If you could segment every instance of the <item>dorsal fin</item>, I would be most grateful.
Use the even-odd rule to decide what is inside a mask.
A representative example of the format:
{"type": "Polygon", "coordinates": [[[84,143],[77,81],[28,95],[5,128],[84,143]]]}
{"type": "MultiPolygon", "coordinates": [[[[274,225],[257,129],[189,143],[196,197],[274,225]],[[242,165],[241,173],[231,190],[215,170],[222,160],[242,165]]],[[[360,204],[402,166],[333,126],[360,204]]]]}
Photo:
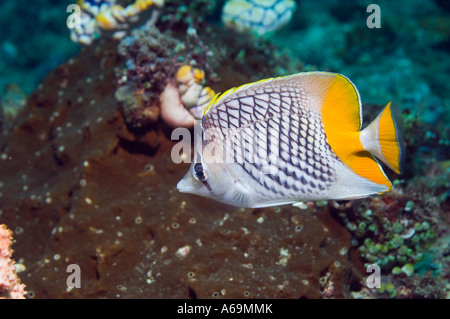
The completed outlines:
{"type": "Polygon", "coordinates": [[[256,85],[278,79],[291,77],[293,75],[288,75],[290,76],[285,76],[265,79],[235,87],[232,88],[224,92],[220,92],[215,95],[211,100],[208,105],[205,109],[203,115],[207,114],[210,110],[214,109],[215,106],[219,104],[225,99],[233,94],[244,90],[256,85]]]}

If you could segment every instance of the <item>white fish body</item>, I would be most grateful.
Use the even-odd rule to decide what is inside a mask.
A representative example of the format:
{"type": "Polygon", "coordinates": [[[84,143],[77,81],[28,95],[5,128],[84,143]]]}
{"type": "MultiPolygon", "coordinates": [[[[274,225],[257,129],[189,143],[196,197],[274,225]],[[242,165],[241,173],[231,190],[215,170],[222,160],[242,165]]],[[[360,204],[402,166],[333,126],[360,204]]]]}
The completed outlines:
{"type": "Polygon", "coordinates": [[[359,198],[390,191],[391,184],[372,153],[394,170],[399,173],[404,151],[397,123],[392,115],[389,104],[371,125],[361,132],[362,112],[359,94],[352,82],[342,75],[323,72],[307,72],[279,78],[268,79],[234,88],[213,98],[204,116],[196,128],[193,162],[189,171],[177,186],[180,191],[215,199],[220,202],[239,207],[260,207],[275,206],[304,201],[359,198]]]}

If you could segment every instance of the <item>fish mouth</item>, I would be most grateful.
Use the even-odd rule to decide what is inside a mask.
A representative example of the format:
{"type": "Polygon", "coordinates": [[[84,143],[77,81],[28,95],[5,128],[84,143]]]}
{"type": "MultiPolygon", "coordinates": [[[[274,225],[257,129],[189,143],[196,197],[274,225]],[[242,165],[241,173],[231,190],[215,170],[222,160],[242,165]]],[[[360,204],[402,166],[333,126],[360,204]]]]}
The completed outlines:
{"type": "Polygon", "coordinates": [[[184,193],[188,193],[190,188],[186,183],[184,178],[182,179],[177,183],[177,187],[178,191],[184,193]]]}

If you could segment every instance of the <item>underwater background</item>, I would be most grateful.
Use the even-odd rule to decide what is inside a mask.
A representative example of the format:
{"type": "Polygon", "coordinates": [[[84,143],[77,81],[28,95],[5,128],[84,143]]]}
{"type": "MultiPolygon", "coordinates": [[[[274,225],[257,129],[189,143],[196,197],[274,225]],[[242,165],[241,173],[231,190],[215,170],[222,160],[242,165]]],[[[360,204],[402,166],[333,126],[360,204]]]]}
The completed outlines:
{"type": "MultiPolygon", "coordinates": [[[[450,3],[444,0],[416,1],[280,1],[242,1],[255,12],[249,28],[246,16],[236,16],[231,23],[222,18],[227,1],[114,1],[128,10],[126,15],[112,10],[100,18],[96,6],[110,6],[110,1],[78,1],[85,13],[82,32],[76,33],[68,28],[71,1],[42,0],[26,2],[0,1],[0,222],[12,231],[0,233],[0,251],[13,255],[8,267],[0,271],[18,274],[11,283],[0,274],[0,296],[39,298],[449,298],[450,143],[449,136],[450,104],[450,3]],[[363,103],[364,123],[369,123],[390,100],[401,110],[407,152],[404,172],[400,175],[385,170],[395,187],[385,195],[345,202],[325,201],[258,209],[235,209],[205,198],[179,193],[176,186],[190,164],[176,164],[170,159],[173,146],[171,121],[178,121],[176,110],[163,113],[161,96],[168,82],[176,82],[181,95],[181,86],[196,87],[211,98],[210,94],[262,79],[312,70],[336,72],[347,76],[357,86],[363,103]],[[276,7],[280,14],[272,23],[280,28],[265,28],[261,21],[271,15],[257,15],[259,7],[276,7]],[[368,283],[367,266],[377,264],[381,271],[381,286],[373,288],[368,283]],[[81,288],[69,286],[67,265],[78,265],[81,272],[81,288]],[[178,71],[186,64],[193,73],[184,83],[178,71]],[[370,4],[377,4],[379,9],[367,10],[370,4]],[[14,240],[11,251],[8,247],[11,235],[14,240]],[[150,21],[144,27],[138,22],[150,21]]],[[[199,95],[193,103],[201,107],[199,95]]]]}

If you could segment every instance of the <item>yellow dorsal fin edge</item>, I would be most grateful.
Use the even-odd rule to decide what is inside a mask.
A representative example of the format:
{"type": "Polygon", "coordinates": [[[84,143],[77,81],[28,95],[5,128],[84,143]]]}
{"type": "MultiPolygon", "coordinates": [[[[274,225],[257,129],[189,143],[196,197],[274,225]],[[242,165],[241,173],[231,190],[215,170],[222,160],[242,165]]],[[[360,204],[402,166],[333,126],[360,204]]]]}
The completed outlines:
{"type": "Polygon", "coordinates": [[[214,106],[220,104],[224,99],[228,97],[233,93],[241,91],[249,88],[256,85],[274,80],[285,78],[287,78],[295,76],[297,74],[292,74],[294,75],[283,76],[272,78],[263,79],[258,81],[246,84],[236,87],[234,87],[222,93],[218,93],[213,97],[209,103],[209,104],[205,109],[203,115],[205,115],[209,110],[214,108],[214,106]]]}

